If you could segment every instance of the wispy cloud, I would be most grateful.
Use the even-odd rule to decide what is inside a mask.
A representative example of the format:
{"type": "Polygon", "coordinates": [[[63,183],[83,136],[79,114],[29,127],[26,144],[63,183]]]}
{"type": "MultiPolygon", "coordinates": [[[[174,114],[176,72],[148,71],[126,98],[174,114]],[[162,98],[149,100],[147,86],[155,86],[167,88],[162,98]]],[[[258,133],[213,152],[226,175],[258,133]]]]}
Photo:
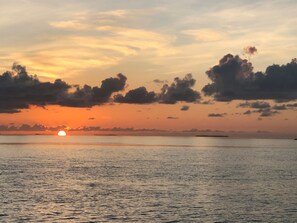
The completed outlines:
{"type": "Polygon", "coordinates": [[[207,42],[211,42],[225,39],[227,36],[228,35],[224,32],[212,29],[190,29],[188,30],[184,30],[182,33],[186,35],[188,35],[194,38],[198,41],[207,42]]]}

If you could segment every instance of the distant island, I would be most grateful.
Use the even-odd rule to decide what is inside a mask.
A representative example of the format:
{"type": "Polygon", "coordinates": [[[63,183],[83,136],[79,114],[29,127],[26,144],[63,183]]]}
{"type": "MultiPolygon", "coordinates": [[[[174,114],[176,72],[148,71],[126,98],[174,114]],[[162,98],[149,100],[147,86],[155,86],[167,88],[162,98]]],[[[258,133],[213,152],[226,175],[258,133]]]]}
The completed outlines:
{"type": "Polygon", "coordinates": [[[230,136],[224,135],[195,135],[195,137],[220,137],[225,138],[230,136]]]}
{"type": "Polygon", "coordinates": [[[118,136],[115,134],[94,134],[94,136],[118,136]]]}

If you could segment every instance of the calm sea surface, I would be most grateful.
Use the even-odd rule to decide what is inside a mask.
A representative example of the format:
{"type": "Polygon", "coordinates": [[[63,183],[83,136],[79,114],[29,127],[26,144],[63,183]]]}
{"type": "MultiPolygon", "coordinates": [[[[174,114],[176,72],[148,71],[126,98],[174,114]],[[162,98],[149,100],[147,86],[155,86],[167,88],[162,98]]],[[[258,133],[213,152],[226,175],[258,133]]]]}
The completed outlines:
{"type": "Polygon", "coordinates": [[[297,222],[297,141],[289,140],[240,139],[180,137],[128,137],[72,136],[68,137],[42,136],[0,136],[0,222],[293,222],[297,222]]]}

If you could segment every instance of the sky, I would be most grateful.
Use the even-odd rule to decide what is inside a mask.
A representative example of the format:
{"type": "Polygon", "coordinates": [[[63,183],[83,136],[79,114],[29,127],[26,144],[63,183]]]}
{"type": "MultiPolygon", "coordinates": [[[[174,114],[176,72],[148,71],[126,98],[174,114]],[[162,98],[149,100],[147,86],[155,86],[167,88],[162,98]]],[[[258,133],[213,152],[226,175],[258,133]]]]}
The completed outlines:
{"type": "Polygon", "coordinates": [[[12,0],[8,1],[0,0],[1,7],[0,22],[0,132],[19,131],[55,131],[60,128],[89,132],[98,131],[167,132],[182,132],[186,134],[207,133],[239,133],[245,135],[253,133],[260,137],[270,135],[291,136],[297,133],[297,60],[296,38],[297,34],[297,2],[292,0],[247,1],[243,0],[215,1],[183,0],[160,0],[156,1],[132,0],[117,1],[113,0],[12,0]]]}

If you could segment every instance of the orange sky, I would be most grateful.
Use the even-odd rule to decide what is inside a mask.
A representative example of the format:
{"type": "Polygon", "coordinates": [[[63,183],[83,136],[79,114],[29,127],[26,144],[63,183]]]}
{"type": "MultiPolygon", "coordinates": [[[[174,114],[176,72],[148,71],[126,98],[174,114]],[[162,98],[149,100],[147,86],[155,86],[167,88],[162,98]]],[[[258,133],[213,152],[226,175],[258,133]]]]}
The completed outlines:
{"type": "MultiPolygon", "coordinates": [[[[193,129],[203,130],[238,131],[250,132],[265,131],[282,135],[297,133],[297,117],[296,108],[292,107],[281,110],[274,109],[274,105],[284,105],[296,103],[296,97],[280,104],[272,100],[252,98],[251,102],[260,101],[269,102],[268,116],[250,107],[238,107],[245,99],[234,100],[230,102],[216,102],[214,96],[206,97],[201,90],[205,85],[211,82],[205,72],[219,63],[219,60],[229,53],[251,62],[254,70],[264,72],[267,67],[276,64],[288,64],[297,55],[296,42],[297,3],[293,2],[239,1],[235,4],[231,1],[225,1],[218,5],[214,3],[188,0],[184,2],[178,1],[163,2],[133,1],[114,3],[70,0],[65,2],[53,0],[49,1],[19,1],[13,0],[1,5],[2,11],[0,18],[0,74],[10,69],[11,65],[15,62],[27,67],[28,74],[36,74],[41,82],[48,81],[52,83],[59,78],[71,85],[76,84],[81,85],[100,86],[102,80],[115,76],[122,72],[127,78],[125,90],[112,93],[111,100],[116,93],[124,94],[130,90],[143,86],[149,91],[160,93],[163,84],[157,84],[152,81],[156,79],[171,84],[175,77],[184,78],[186,74],[191,73],[196,83],[191,89],[200,93],[203,99],[191,103],[181,100],[173,104],[152,103],[146,104],[130,104],[108,103],[90,108],[82,108],[62,107],[58,105],[47,105],[43,107],[32,106],[28,109],[23,109],[18,113],[0,113],[0,126],[19,125],[23,124],[53,126],[65,125],[71,128],[86,126],[99,126],[103,128],[122,127],[120,128],[155,129],[178,131],[193,129]],[[243,50],[248,46],[253,46],[258,50],[250,54],[243,50]],[[190,110],[180,111],[183,105],[188,105],[190,110]],[[242,114],[251,109],[251,115],[242,114]],[[202,104],[210,99],[212,104],[202,104]]],[[[0,109],[11,99],[0,99],[0,109]]]]}

